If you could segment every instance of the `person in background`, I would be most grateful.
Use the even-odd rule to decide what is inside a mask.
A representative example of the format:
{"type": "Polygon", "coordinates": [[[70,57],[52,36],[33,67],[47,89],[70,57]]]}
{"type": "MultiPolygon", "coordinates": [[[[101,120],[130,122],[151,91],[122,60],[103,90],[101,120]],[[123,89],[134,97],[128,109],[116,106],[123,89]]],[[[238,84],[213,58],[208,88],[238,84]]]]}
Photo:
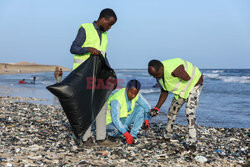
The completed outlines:
{"type": "Polygon", "coordinates": [[[6,63],[4,66],[4,72],[8,72],[8,68],[6,63]]]}
{"type": "Polygon", "coordinates": [[[20,84],[24,84],[28,83],[24,80],[26,79],[23,79],[18,82],[20,84]]]}
{"type": "Polygon", "coordinates": [[[54,72],[54,76],[56,80],[57,83],[60,83],[58,81],[59,67],[56,67],[54,72]]]}
{"type": "Polygon", "coordinates": [[[117,92],[109,97],[108,102],[108,109],[106,121],[108,134],[109,136],[116,137],[122,134],[126,139],[127,144],[133,144],[135,139],[141,128],[144,122],[144,127],[149,128],[149,118],[150,118],[149,114],[150,106],[144,97],[139,93],[141,86],[140,82],[136,80],[130,80],[127,84],[126,88],[121,89],[117,92]],[[132,128],[130,129],[130,124],[133,124],[132,128]]]}
{"type": "Polygon", "coordinates": [[[148,65],[148,71],[150,75],[157,79],[161,86],[161,93],[157,104],[154,109],[151,109],[151,116],[156,116],[158,113],[160,108],[167,98],[169,92],[174,93],[174,97],[170,106],[168,114],[168,122],[166,128],[167,136],[172,137],[173,127],[175,120],[179,110],[186,101],[186,113],[188,124],[189,137],[187,139],[188,144],[195,146],[197,140],[196,135],[196,109],[198,105],[199,97],[203,87],[203,76],[199,69],[195,66],[189,62],[179,58],[176,58],[163,61],[155,60],[151,60],[148,65]]]}
{"type": "Polygon", "coordinates": [[[161,85],[157,82],[154,86],[153,84],[153,88],[159,88],[160,86],[161,85]]]}
{"type": "Polygon", "coordinates": [[[61,82],[63,73],[62,68],[60,68],[58,74],[57,79],[57,83],[61,82]]]}
{"type": "MultiPolygon", "coordinates": [[[[108,43],[107,32],[117,21],[117,17],[115,13],[112,9],[106,8],[101,11],[98,20],[91,23],[87,23],[81,24],[76,37],[71,46],[70,51],[74,55],[74,59],[73,70],[77,68],[79,65],[85,61],[92,55],[96,56],[99,55],[103,56],[106,60],[108,62],[106,58],[106,52],[108,43]]],[[[106,103],[98,114],[96,118],[96,142],[98,145],[109,146],[113,146],[115,143],[108,139],[106,139],[106,103]]],[[[82,140],[85,146],[91,146],[95,144],[90,136],[92,136],[91,131],[91,125],[83,136],[82,140]]]]}
{"type": "Polygon", "coordinates": [[[36,76],[33,76],[33,82],[32,80],[31,84],[35,84],[36,78],[36,76]]]}

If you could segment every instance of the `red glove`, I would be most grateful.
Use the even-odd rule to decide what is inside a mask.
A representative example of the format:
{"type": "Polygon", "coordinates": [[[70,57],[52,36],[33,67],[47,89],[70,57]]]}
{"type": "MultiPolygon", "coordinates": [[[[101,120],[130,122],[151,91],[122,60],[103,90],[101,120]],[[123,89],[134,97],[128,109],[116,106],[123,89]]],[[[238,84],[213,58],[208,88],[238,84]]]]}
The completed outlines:
{"type": "Polygon", "coordinates": [[[125,139],[126,137],[126,142],[129,144],[133,144],[134,143],[134,139],[128,131],[124,133],[125,139]]]}
{"type": "Polygon", "coordinates": [[[145,120],[144,123],[144,125],[145,129],[149,129],[150,125],[149,124],[149,120],[145,120]]]}

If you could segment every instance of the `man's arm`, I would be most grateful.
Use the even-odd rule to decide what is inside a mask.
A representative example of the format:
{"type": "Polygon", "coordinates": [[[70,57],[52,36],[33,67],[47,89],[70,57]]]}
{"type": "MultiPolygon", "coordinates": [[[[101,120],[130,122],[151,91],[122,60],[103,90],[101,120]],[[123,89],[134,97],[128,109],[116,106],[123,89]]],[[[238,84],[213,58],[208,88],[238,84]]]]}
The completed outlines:
{"type": "Polygon", "coordinates": [[[79,27],[81,28],[79,29],[76,37],[71,46],[70,52],[73,54],[76,54],[81,55],[89,52],[88,49],[88,47],[83,47],[83,48],[81,47],[85,41],[86,39],[86,33],[84,28],[83,27],[79,27]]]}
{"type": "Polygon", "coordinates": [[[81,28],[79,29],[76,37],[71,46],[70,52],[73,54],[83,55],[84,54],[89,52],[93,55],[98,55],[102,53],[98,50],[94,48],[90,47],[81,47],[84,43],[86,40],[86,33],[84,28],[83,27],[79,27],[81,28]]]}
{"type": "Polygon", "coordinates": [[[111,113],[112,121],[115,127],[123,134],[127,131],[127,127],[124,126],[120,120],[120,110],[121,106],[120,104],[117,100],[113,100],[112,102],[111,100],[111,113]]]}
{"type": "Polygon", "coordinates": [[[168,96],[168,91],[166,91],[162,89],[161,88],[161,93],[157,104],[156,107],[156,108],[160,109],[160,108],[167,98],[168,96]]]}
{"type": "Polygon", "coordinates": [[[188,74],[185,70],[183,65],[181,65],[177,67],[171,74],[172,76],[181,78],[182,79],[185,81],[186,81],[190,80],[190,76],[188,74]]]}

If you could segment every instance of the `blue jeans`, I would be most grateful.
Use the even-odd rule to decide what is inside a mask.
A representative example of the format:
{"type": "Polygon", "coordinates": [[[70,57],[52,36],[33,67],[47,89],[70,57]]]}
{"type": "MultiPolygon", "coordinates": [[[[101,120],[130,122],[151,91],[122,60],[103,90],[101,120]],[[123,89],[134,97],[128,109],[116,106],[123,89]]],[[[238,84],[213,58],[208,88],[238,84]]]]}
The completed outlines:
{"type": "MultiPolygon", "coordinates": [[[[144,109],[140,106],[135,106],[134,110],[128,117],[124,118],[120,118],[120,120],[126,129],[128,130],[128,128],[132,123],[133,125],[131,131],[130,129],[130,134],[135,138],[137,138],[137,133],[138,135],[139,131],[141,128],[144,121],[144,109]]],[[[106,128],[107,128],[107,133],[109,136],[116,137],[122,135],[124,135],[113,125],[115,124],[111,123],[109,124],[108,124],[106,128]]]]}

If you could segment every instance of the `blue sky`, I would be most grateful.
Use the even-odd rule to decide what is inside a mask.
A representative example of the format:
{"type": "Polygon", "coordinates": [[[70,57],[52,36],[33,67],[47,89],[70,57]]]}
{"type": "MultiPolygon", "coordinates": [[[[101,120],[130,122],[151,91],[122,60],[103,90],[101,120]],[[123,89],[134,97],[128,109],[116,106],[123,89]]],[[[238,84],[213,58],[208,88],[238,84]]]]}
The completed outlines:
{"type": "Polygon", "coordinates": [[[113,68],[147,68],[147,63],[152,59],[166,60],[170,58],[179,57],[189,61],[201,68],[250,68],[250,0],[136,0],[91,0],[87,1],[83,0],[0,0],[0,62],[14,62],[27,61],[37,63],[55,65],[60,65],[71,68],[73,61],[73,56],[70,52],[70,46],[75,37],[80,24],[94,21],[98,18],[100,11],[105,8],[112,8],[116,13],[118,18],[117,22],[108,33],[109,43],[107,52],[110,63],[113,68]]]}

